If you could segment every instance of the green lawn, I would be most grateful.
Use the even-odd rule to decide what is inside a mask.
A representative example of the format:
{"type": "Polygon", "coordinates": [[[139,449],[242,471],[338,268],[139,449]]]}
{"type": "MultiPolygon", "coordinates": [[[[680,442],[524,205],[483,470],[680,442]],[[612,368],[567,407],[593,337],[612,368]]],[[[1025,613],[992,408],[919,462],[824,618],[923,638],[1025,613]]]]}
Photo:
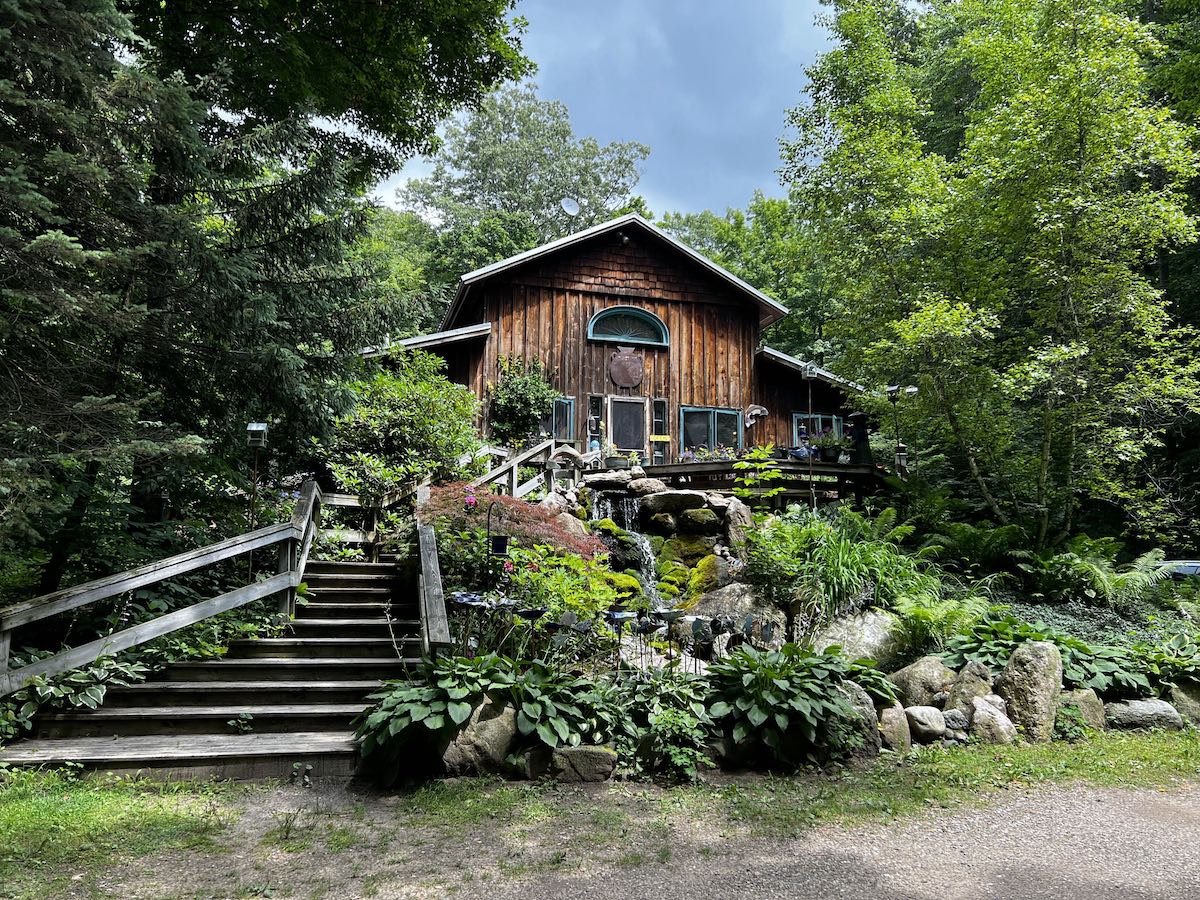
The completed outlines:
{"type": "Polygon", "coordinates": [[[479,852],[478,835],[490,835],[485,857],[477,859],[471,878],[506,878],[576,868],[584,861],[614,869],[660,864],[674,854],[725,852],[738,840],[785,840],[819,824],[884,822],[936,808],[983,803],[1005,788],[1074,781],[1102,787],[1158,787],[1200,778],[1200,731],[1177,734],[1104,734],[1082,743],[919,750],[904,758],[886,755],[868,770],[788,776],[715,776],[709,784],[662,787],[628,782],[587,788],[466,778],[433,782],[403,795],[345,794],[326,795],[207,782],[163,784],[52,772],[0,772],[0,898],[118,895],[103,879],[123,864],[125,879],[166,871],[187,884],[182,896],[254,895],[254,890],[204,881],[236,871],[235,885],[270,883],[272,896],[321,896],[320,883],[373,872],[380,881],[436,879],[426,850],[432,842],[446,853],[479,852]],[[672,837],[679,834],[711,834],[712,840],[689,847],[672,837]],[[234,827],[241,813],[255,814],[264,827],[234,827]]]}

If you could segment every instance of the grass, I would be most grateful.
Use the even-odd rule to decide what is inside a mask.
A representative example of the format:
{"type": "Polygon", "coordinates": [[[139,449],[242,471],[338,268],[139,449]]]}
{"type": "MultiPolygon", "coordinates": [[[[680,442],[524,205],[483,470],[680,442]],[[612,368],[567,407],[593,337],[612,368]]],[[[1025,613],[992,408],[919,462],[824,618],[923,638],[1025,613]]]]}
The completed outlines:
{"type": "Polygon", "coordinates": [[[298,808],[296,795],[204,782],[165,784],[105,778],[81,778],[70,772],[0,772],[0,898],[58,897],[66,893],[101,894],[99,877],[112,868],[137,859],[145,872],[168,863],[178,871],[179,857],[162,857],[161,850],[192,850],[197,864],[219,851],[221,864],[189,870],[188,894],[230,896],[228,880],[239,859],[238,896],[278,896],[300,882],[312,885],[296,896],[322,893],[321,879],[360,878],[363,893],[384,892],[394,878],[418,885],[434,873],[423,861],[442,853],[471,860],[472,881],[531,877],[540,873],[679,865],[733,852],[748,839],[786,840],[818,825],[885,822],[935,809],[982,803],[1003,789],[1044,784],[1080,783],[1104,787],[1159,787],[1200,779],[1200,731],[1179,733],[1107,733],[1079,743],[918,750],[905,757],[886,756],[866,770],[787,776],[736,776],[711,784],[667,787],[620,783],[585,787],[507,783],[492,779],[461,779],[433,782],[400,797],[355,796],[351,805],[313,794],[298,808]],[[241,805],[266,822],[263,832],[230,828],[241,805]]]}
{"type": "Polygon", "coordinates": [[[20,898],[57,895],[62,884],[79,875],[88,880],[113,862],[163,849],[212,847],[213,836],[227,826],[231,813],[224,800],[232,786],[193,782],[157,783],[110,777],[82,778],[72,770],[32,771],[0,769],[0,898],[20,898]]]}
{"type": "Polygon", "coordinates": [[[951,807],[985,801],[998,790],[1042,784],[1080,783],[1104,787],[1157,787],[1200,777],[1200,731],[1192,730],[1182,733],[1105,733],[1083,742],[1004,746],[979,746],[952,750],[920,749],[901,761],[883,761],[868,770],[832,777],[816,775],[757,779],[751,782],[714,788],[696,788],[729,819],[759,836],[791,837],[824,822],[851,824],[915,815],[932,807],[951,807]]]}

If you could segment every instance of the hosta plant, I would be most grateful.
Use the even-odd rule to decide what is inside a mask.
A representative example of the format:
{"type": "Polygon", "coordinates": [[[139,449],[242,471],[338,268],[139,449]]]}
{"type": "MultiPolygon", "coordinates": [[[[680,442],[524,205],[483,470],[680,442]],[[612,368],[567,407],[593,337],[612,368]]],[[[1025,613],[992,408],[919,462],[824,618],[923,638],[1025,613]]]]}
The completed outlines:
{"type": "Polygon", "coordinates": [[[742,751],[792,765],[821,756],[822,751],[837,751],[834,737],[856,713],[844,695],[834,687],[850,678],[850,663],[835,647],[820,654],[791,643],[776,651],[760,651],[746,646],[708,669],[712,701],[707,711],[742,751]]]}

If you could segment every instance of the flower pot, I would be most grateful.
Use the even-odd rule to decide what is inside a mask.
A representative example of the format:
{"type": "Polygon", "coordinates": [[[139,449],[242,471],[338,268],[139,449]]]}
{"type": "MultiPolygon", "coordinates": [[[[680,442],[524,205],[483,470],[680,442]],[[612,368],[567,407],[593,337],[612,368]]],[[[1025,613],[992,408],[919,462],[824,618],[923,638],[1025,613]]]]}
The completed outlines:
{"type": "Polygon", "coordinates": [[[629,460],[625,457],[621,456],[605,457],[605,467],[612,469],[624,469],[629,468],[629,460]]]}

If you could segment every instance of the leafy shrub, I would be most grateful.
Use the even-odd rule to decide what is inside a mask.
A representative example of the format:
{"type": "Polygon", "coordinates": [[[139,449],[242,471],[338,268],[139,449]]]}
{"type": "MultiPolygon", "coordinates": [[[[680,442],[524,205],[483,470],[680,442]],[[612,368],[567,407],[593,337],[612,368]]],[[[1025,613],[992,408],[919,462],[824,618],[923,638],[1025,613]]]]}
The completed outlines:
{"type": "Polygon", "coordinates": [[[608,569],[604,557],[587,559],[573,554],[555,552],[552,548],[539,546],[531,548],[516,547],[510,550],[508,563],[505,567],[504,589],[507,596],[521,607],[547,609],[550,616],[556,618],[568,610],[586,622],[621,604],[622,595],[614,585],[615,575],[608,569]]]}
{"type": "Polygon", "coordinates": [[[551,748],[566,745],[576,746],[587,740],[599,744],[610,737],[616,713],[610,698],[592,679],[563,672],[539,660],[522,667],[511,658],[490,654],[474,658],[443,657],[422,666],[422,682],[391,682],[370,698],[377,703],[363,715],[356,732],[365,755],[381,751],[393,758],[407,741],[432,733],[447,737],[458,732],[484,698],[505,699],[515,708],[518,732],[551,748]]]}
{"type": "Polygon", "coordinates": [[[857,713],[840,691],[831,689],[850,678],[850,662],[836,650],[818,653],[787,643],[779,651],[761,651],[745,646],[708,669],[712,702],[707,711],[714,721],[723,726],[734,742],[752,754],[791,764],[818,758],[820,750],[838,751],[837,737],[845,723],[851,721],[857,713]]]}
{"type": "Polygon", "coordinates": [[[489,509],[491,509],[492,534],[508,535],[527,547],[543,545],[588,558],[608,551],[602,541],[593,535],[580,535],[568,530],[556,520],[555,514],[538,505],[504,495],[477,492],[468,482],[458,482],[435,487],[430,491],[430,499],[423,509],[425,520],[434,523],[438,529],[459,532],[471,530],[486,531],[489,509]]]}
{"type": "Polygon", "coordinates": [[[615,721],[614,740],[623,770],[633,774],[661,771],[671,778],[694,780],[702,766],[712,765],[704,749],[712,721],[705,707],[708,690],[708,679],[667,667],[629,675],[618,681],[614,694],[618,714],[615,721]]]}
{"type": "Polygon", "coordinates": [[[448,380],[444,373],[445,363],[438,356],[417,350],[398,350],[388,357],[387,368],[368,380],[351,385],[359,400],[351,412],[336,421],[332,434],[318,447],[341,488],[374,499],[418,477],[437,472],[453,472],[461,469],[457,461],[462,455],[473,455],[479,444],[474,425],[479,403],[469,390],[448,380]]]}
{"type": "Polygon", "coordinates": [[[488,387],[488,417],[492,439],[503,445],[517,447],[526,444],[537,432],[542,421],[552,410],[559,393],[548,381],[542,363],[537,360],[527,360],[522,356],[500,357],[499,363],[500,373],[498,381],[488,387]]]}
{"type": "Polygon", "coordinates": [[[929,561],[903,552],[897,544],[911,533],[909,526],[895,524],[895,510],[887,510],[874,522],[850,510],[840,510],[832,517],[793,505],[784,515],[764,517],[747,536],[746,580],[758,588],[764,598],[783,612],[789,641],[809,637],[823,621],[869,605],[892,606],[901,617],[913,646],[942,642],[954,632],[977,621],[987,606],[979,590],[968,590],[929,561]]]}
{"type": "Polygon", "coordinates": [[[944,566],[972,576],[1011,569],[1015,562],[1014,552],[1019,551],[1029,538],[1019,525],[1013,524],[997,526],[987,521],[978,525],[962,522],[946,522],[939,525],[937,532],[928,536],[922,544],[923,549],[934,551],[939,562],[944,566]]]}
{"type": "Polygon", "coordinates": [[[1064,685],[1069,688],[1090,688],[1102,695],[1117,697],[1146,696],[1150,691],[1150,684],[1139,662],[1129,650],[1113,647],[1093,647],[1079,639],[1065,634],[1042,623],[1029,623],[1012,616],[991,615],[968,632],[951,640],[942,656],[946,665],[957,670],[969,660],[981,662],[995,673],[1002,672],[1016,648],[1029,641],[1042,641],[1056,644],[1062,656],[1064,685]]]}
{"type": "MultiPolygon", "coordinates": [[[[91,665],[48,678],[38,676],[27,686],[4,698],[0,705],[0,741],[10,740],[31,728],[34,715],[42,708],[76,708],[95,709],[102,703],[109,687],[129,684],[142,681],[150,671],[148,667],[134,661],[109,657],[102,657],[91,665]]],[[[41,652],[26,652],[12,655],[13,668],[18,668],[42,658],[54,655],[53,651],[41,652]]]]}
{"type": "Polygon", "coordinates": [[[1024,572],[1037,596],[1053,603],[1065,602],[1073,598],[1119,608],[1145,598],[1169,573],[1163,565],[1164,553],[1160,550],[1152,550],[1140,556],[1127,566],[1117,566],[1114,557],[1120,546],[1110,539],[1095,540],[1082,535],[1072,540],[1067,551],[1057,553],[1047,550],[1032,554],[1021,554],[1020,570],[1024,572]]]}
{"type": "Polygon", "coordinates": [[[1138,644],[1133,647],[1132,652],[1145,670],[1148,679],[1160,694],[1173,686],[1188,683],[1200,683],[1200,632],[1194,629],[1186,633],[1182,632],[1159,644],[1138,644]]]}

